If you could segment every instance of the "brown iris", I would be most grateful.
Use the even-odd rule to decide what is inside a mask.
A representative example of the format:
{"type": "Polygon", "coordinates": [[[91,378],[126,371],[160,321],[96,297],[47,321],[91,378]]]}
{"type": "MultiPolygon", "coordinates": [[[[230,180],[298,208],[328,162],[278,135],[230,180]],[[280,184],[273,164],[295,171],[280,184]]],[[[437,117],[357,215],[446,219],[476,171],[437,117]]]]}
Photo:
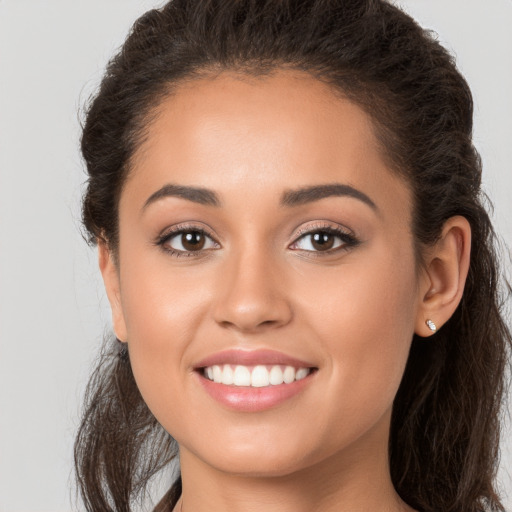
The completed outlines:
{"type": "Polygon", "coordinates": [[[334,246],[335,236],[327,232],[317,232],[311,235],[312,245],[316,250],[321,251],[325,251],[330,249],[334,246]]]}
{"type": "Polygon", "coordinates": [[[196,251],[200,250],[204,247],[205,243],[205,236],[203,233],[196,231],[192,231],[190,232],[186,232],[181,235],[181,240],[183,248],[187,251],[196,251]]]}

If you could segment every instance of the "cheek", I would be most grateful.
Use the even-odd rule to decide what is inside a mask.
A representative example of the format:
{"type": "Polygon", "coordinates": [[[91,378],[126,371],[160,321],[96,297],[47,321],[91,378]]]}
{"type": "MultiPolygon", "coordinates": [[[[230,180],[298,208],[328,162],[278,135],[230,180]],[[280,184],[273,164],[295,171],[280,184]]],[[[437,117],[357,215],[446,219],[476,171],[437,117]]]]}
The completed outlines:
{"type": "Polygon", "coordinates": [[[209,298],[206,288],[198,285],[204,277],[197,271],[193,280],[189,274],[172,272],[165,258],[139,253],[138,257],[125,257],[121,266],[122,304],[128,335],[128,341],[131,363],[135,379],[145,401],[153,413],[165,411],[181,409],[179,387],[190,371],[186,357],[187,348],[193,341],[208,307],[209,298]]]}
{"type": "Polygon", "coordinates": [[[303,313],[327,356],[335,385],[329,388],[332,402],[343,402],[342,413],[360,417],[362,421],[371,421],[370,415],[377,416],[391,406],[402,377],[414,331],[417,304],[416,297],[416,273],[412,253],[393,249],[375,253],[366,262],[363,257],[357,262],[340,269],[338,280],[319,277],[317,290],[324,289],[302,305],[303,313]]]}
{"type": "Polygon", "coordinates": [[[149,350],[168,350],[179,351],[180,344],[185,343],[192,337],[209,299],[206,287],[200,285],[208,281],[208,269],[200,265],[179,265],[177,270],[176,261],[156,247],[148,246],[148,242],[143,240],[143,234],[132,234],[128,233],[121,248],[124,252],[120,271],[122,307],[129,336],[129,342],[135,346],[142,344],[149,350]]]}

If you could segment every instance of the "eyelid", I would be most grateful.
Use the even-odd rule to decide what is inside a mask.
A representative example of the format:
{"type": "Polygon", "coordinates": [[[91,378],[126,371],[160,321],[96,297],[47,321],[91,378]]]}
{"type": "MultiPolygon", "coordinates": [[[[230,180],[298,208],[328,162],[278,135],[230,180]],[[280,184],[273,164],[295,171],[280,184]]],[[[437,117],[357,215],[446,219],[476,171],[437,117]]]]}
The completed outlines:
{"type": "Polygon", "coordinates": [[[166,228],[162,231],[160,233],[156,238],[157,241],[161,241],[167,239],[171,236],[182,232],[193,231],[204,233],[217,243],[220,244],[214,235],[213,236],[213,231],[207,226],[201,223],[187,222],[183,223],[179,223],[166,228]]]}
{"type": "Polygon", "coordinates": [[[306,234],[310,234],[315,232],[324,230],[327,231],[331,231],[335,233],[340,233],[344,234],[348,236],[356,237],[354,232],[348,228],[340,224],[332,222],[326,221],[315,221],[314,223],[303,226],[295,233],[293,238],[294,242],[306,234]]]}

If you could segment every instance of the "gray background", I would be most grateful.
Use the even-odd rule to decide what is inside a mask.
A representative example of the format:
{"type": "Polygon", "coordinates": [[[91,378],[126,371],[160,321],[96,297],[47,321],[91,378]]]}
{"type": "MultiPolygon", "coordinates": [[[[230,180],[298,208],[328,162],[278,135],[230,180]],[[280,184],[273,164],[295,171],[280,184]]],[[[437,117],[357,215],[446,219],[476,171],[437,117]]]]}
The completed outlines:
{"type": "MultiPolygon", "coordinates": [[[[122,41],[134,19],[149,8],[163,3],[153,0],[0,0],[0,512],[63,512],[75,508],[72,487],[72,445],[82,393],[95,353],[110,322],[108,307],[96,267],[96,252],[87,248],[79,233],[79,205],[84,176],[78,152],[79,108],[96,87],[107,60],[122,41]]],[[[438,31],[441,41],[453,51],[472,88],[476,102],[475,139],[483,158],[485,188],[494,201],[496,226],[508,245],[512,247],[512,172],[512,0],[403,0],[400,4],[423,24],[438,31]]],[[[512,434],[509,426],[503,437],[499,480],[508,506],[512,512],[512,434]]]]}

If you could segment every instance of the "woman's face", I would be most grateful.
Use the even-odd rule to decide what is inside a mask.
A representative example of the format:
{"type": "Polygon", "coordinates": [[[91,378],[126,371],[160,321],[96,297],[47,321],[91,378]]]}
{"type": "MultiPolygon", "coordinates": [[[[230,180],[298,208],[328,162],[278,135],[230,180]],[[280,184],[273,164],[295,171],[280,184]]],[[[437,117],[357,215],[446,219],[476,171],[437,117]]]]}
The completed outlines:
{"type": "Polygon", "coordinates": [[[370,119],[359,107],[334,95],[327,86],[303,73],[284,71],[260,80],[227,73],[183,85],[162,103],[136,156],[121,196],[119,210],[120,235],[118,275],[107,284],[114,307],[114,324],[118,337],[128,342],[134,375],[145,401],[158,420],[180,444],[182,463],[195,463],[231,473],[251,475],[283,475],[327,461],[338,464],[386,453],[391,408],[406,362],[420,303],[411,229],[411,195],[407,185],[388,168],[376,142],[370,119]]]}

